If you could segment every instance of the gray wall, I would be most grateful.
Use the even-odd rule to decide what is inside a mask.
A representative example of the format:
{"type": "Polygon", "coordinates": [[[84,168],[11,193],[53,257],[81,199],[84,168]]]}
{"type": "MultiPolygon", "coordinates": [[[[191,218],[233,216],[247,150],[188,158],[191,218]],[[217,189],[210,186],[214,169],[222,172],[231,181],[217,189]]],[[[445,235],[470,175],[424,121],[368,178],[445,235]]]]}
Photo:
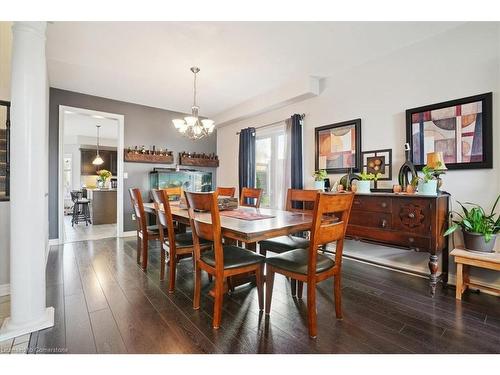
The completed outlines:
{"type": "MultiPolygon", "coordinates": [[[[58,238],[58,172],[59,106],[63,105],[118,114],[124,115],[124,139],[125,147],[139,145],[165,147],[174,151],[176,163],[179,151],[203,152],[207,153],[216,152],[216,133],[207,138],[196,141],[192,141],[182,136],[173,128],[171,120],[186,115],[175,112],[124,102],[63,90],[51,88],[50,93],[49,136],[49,239],[58,238]]],[[[124,231],[135,230],[135,223],[131,220],[132,213],[128,191],[129,187],[137,187],[141,189],[145,197],[149,190],[149,179],[148,172],[155,167],[174,167],[170,165],[162,165],[135,163],[124,163],[124,172],[128,172],[128,179],[124,179],[124,231]]],[[[216,169],[205,168],[213,173],[213,182],[215,185],[216,169]]]]}

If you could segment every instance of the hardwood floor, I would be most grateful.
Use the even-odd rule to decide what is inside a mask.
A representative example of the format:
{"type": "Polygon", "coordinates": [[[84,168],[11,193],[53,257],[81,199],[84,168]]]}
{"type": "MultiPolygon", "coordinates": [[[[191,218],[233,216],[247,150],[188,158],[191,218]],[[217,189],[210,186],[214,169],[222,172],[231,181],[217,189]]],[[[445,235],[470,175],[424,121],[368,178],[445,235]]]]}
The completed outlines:
{"type": "Polygon", "coordinates": [[[192,309],[193,280],[191,259],[186,259],[179,262],[176,294],[168,294],[166,282],[159,282],[159,249],[151,242],[148,273],[143,273],[135,261],[135,237],[124,239],[107,239],[72,243],[51,248],[47,270],[47,303],[56,309],[55,327],[32,334],[29,344],[29,353],[500,353],[500,298],[483,294],[466,293],[461,303],[455,300],[453,288],[446,290],[439,289],[434,300],[428,294],[428,280],[345,259],[343,263],[343,321],[336,321],[333,303],[333,284],[330,279],[318,285],[318,338],[308,338],[305,297],[301,300],[291,298],[289,284],[283,276],[276,277],[270,318],[259,313],[256,288],[244,285],[225,298],[221,329],[211,329],[213,301],[207,294],[211,286],[204,274],[200,311],[192,309]]]}

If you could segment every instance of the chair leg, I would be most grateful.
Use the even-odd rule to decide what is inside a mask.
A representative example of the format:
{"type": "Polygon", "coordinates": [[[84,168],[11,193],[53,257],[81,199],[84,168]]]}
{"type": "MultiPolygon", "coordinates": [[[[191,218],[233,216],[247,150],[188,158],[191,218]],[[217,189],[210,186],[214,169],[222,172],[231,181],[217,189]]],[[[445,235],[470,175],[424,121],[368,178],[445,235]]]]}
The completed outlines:
{"type": "Polygon", "coordinates": [[[163,244],[160,243],[160,280],[163,281],[165,277],[165,268],[166,258],[165,254],[166,252],[163,248],[163,244]]]}
{"type": "Polygon", "coordinates": [[[291,293],[292,297],[296,296],[296,286],[297,284],[295,279],[290,279],[291,293]]]}
{"type": "Polygon", "coordinates": [[[137,264],[140,264],[141,262],[141,239],[138,234],[137,236],[136,251],[137,252],[136,256],[136,260],[137,264]]]}
{"type": "Polygon", "coordinates": [[[177,256],[174,250],[170,248],[169,267],[169,293],[173,293],[175,291],[176,271],[177,260],[177,256]]]}
{"type": "Polygon", "coordinates": [[[297,298],[302,299],[303,293],[303,288],[304,282],[302,281],[297,281],[297,298]]]}
{"type": "Polygon", "coordinates": [[[263,280],[264,268],[264,264],[262,263],[256,271],[256,279],[258,298],[259,306],[259,310],[262,311],[264,307],[263,304],[264,306],[263,280]]]}
{"type": "Polygon", "coordinates": [[[147,270],[148,258],[148,241],[147,236],[143,234],[142,243],[142,268],[145,272],[147,270]]]}
{"type": "Polygon", "coordinates": [[[338,274],[334,276],[334,294],[335,308],[336,318],[338,319],[342,319],[341,298],[341,276],[342,275],[338,274]]]}
{"type": "Polygon", "coordinates": [[[272,294],[273,293],[274,277],[275,273],[273,268],[269,265],[267,265],[266,272],[266,291],[265,296],[266,300],[265,309],[265,314],[269,316],[271,306],[272,294]]]}
{"type": "Polygon", "coordinates": [[[215,299],[214,304],[213,327],[214,329],[218,329],[220,326],[221,317],[222,313],[222,308],[224,292],[224,277],[215,277],[215,299]]]}
{"type": "Polygon", "coordinates": [[[316,286],[315,282],[311,282],[308,284],[307,299],[308,321],[309,333],[310,337],[315,338],[317,335],[317,322],[316,299],[316,286]]]}
{"type": "MultiPolygon", "coordinates": [[[[201,286],[201,269],[196,265],[195,265],[194,286],[193,308],[193,309],[198,310],[200,307],[201,286]]],[[[172,264],[172,259],[171,262],[172,264]]]]}

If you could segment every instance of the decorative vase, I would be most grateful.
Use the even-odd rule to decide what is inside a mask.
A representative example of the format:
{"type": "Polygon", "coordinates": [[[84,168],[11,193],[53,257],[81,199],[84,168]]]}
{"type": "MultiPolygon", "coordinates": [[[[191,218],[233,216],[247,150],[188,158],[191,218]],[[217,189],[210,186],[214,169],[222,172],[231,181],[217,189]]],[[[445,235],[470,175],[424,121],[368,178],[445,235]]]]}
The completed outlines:
{"type": "Polygon", "coordinates": [[[105,181],[101,180],[97,180],[97,186],[99,189],[103,189],[104,187],[105,181]]]}
{"type": "Polygon", "coordinates": [[[429,181],[420,183],[418,187],[418,191],[420,194],[427,195],[437,195],[437,180],[431,180],[429,181]]]}
{"type": "Polygon", "coordinates": [[[464,245],[467,250],[470,250],[484,252],[494,252],[495,241],[496,239],[496,234],[493,234],[489,242],[486,242],[484,235],[479,233],[475,233],[463,231],[462,230],[464,239],[464,245]]]}
{"type": "Polygon", "coordinates": [[[365,194],[369,194],[371,191],[370,192],[371,181],[367,180],[361,180],[357,182],[357,193],[365,194]]]}
{"type": "Polygon", "coordinates": [[[325,181],[324,180],[316,181],[315,179],[314,184],[314,189],[319,190],[320,190],[324,191],[325,183],[325,181]]]}

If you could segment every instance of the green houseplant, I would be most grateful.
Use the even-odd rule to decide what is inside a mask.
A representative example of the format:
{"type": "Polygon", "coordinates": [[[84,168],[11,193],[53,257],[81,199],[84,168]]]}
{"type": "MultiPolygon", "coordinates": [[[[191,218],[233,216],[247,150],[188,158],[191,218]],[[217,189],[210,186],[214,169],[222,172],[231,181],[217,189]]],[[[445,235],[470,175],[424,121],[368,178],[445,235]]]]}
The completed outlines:
{"type": "MultiPolygon", "coordinates": [[[[416,176],[411,180],[411,185],[415,187],[418,185],[418,192],[425,195],[436,195],[438,186],[438,176],[444,172],[426,165],[422,169],[423,177],[416,176]]],[[[439,168],[439,164],[437,167],[439,168]]]]}
{"type": "Polygon", "coordinates": [[[453,212],[458,218],[458,220],[453,220],[453,225],[443,234],[446,236],[461,228],[464,236],[464,244],[466,249],[487,252],[492,252],[494,248],[496,236],[500,230],[500,216],[494,212],[500,199],[500,194],[496,200],[489,214],[487,214],[483,208],[477,204],[468,202],[462,204],[458,202],[462,209],[463,213],[453,212]]]}
{"type": "Polygon", "coordinates": [[[105,169],[104,169],[97,171],[97,173],[98,177],[97,178],[97,183],[99,188],[103,188],[108,178],[110,178],[112,175],[113,174],[109,171],[105,169]]]}
{"type": "Polygon", "coordinates": [[[313,177],[315,181],[314,186],[315,190],[316,189],[324,190],[325,183],[324,180],[329,177],[328,176],[326,170],[322,169],[324,170],[318,170],[314,172],[313,177]]]}
{"type": "Polygon", "coordinates": [[[357,183],[357,192],[366,194],[371,192],[370,189],[371,185],[371,181],[377,181],[378,177],[379,177],[380,173],[375,174],[371,173],[369,173],[361,172],[359,175],[360,179],[357,183]]]}

